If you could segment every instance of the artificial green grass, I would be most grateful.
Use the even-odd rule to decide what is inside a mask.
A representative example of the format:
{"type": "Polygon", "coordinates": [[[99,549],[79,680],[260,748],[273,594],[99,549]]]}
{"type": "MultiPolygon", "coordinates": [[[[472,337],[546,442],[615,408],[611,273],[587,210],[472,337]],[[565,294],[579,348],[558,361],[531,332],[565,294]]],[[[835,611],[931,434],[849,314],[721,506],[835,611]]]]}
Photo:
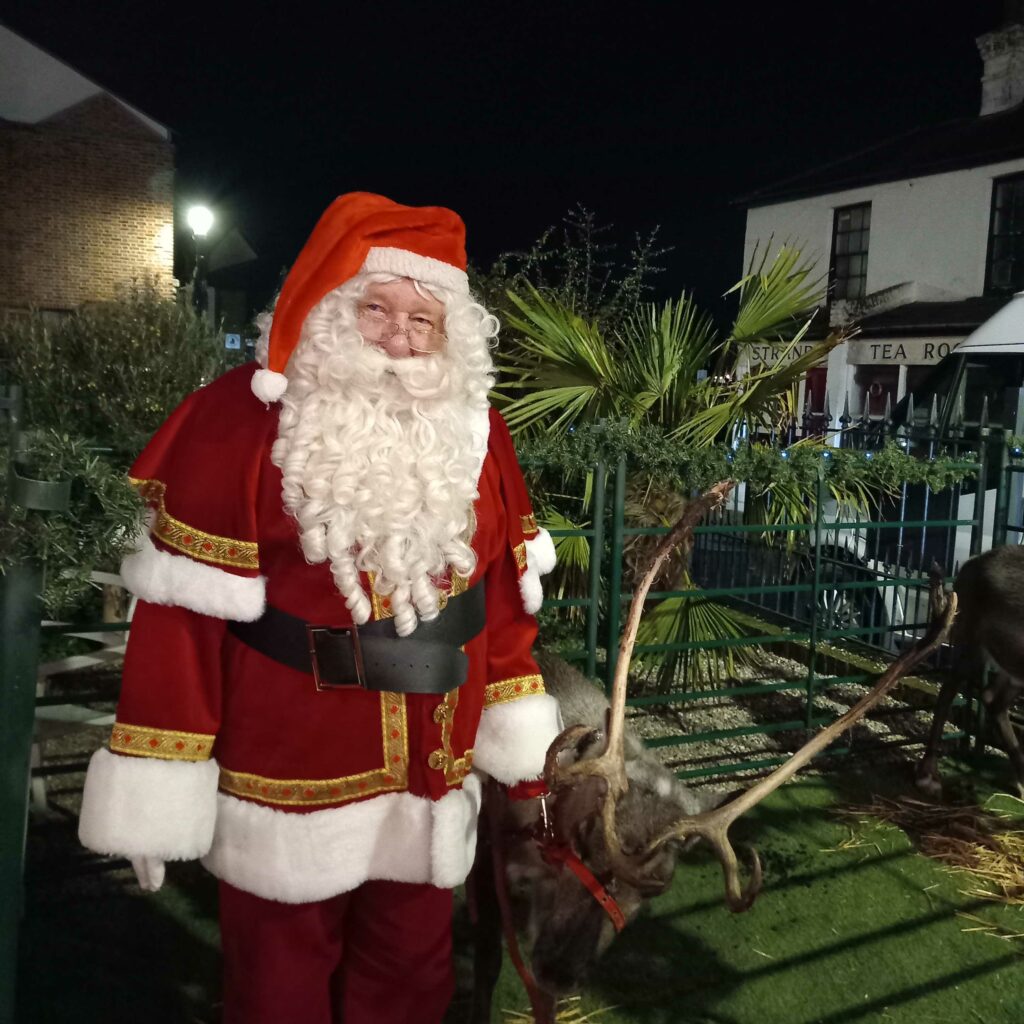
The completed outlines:
{"type": "MultiPolygon", "coordinates": [[[[839,849],[851,830],[829,810],[837,803],[864,803],[874,794],[908,793],[908,772],[905,768],[852,777],[807,777],[787,786],[734,828],[736,839],[755,842],[766,869],[764,890],[751,912],[734,916],[724,908],[720,870],[710,854],[689,855],[676,874],[674,886],[621,935],[596,970],[582,1001],[583,1012],[615,1006],[595,1019],[603,1024],[841,1024],[876,1021],[909,1024],[998,1024],[1024,1020],[1024,971],[1020,944],[962,930],[973,923],[956,917],[958,911],[974,914],[1010,932],[1024,932],[1023,911],[961,895],[972,883],[915,853],[905,834],[893,828],[870,828],[864,834],[865,846],[839,849]]],[[[191,1023],[216,1021],[219,983],[214,884],[194,865],[172,865],[169,885],[158,895],[142,895],[130,884],[128,871],[82,874],[59,852],[68,841],[67,824],[35,825],[19,987],[19,1022],[191,1023]]],[[[470,957],[464,911],[460,911],[456,928],[460,994],[447,1019],[453,1024],[463,1020],[470,957]]],[[[495,1021],[502,1021],[501,1008],[523,1010],[527,1004],[515,973],[507,965],[495,996],[495,1021]]],[[[1007,770],[1006,761],[995,759],[984,767],[1001,784],[1007,770]]],[[[959,796],[985,800],[991,788],[969,792],[961,774],[959,796]]]]}
{"type": "MultiPolygon", "coordinates": [[[[724,907],[720,868],[710,856],[688,857],[677,872],[673,889],[651,903],[649,912],[624,932],[602,961],[581,1001],[583,1013],[614,1006],[594,1019],[602,1024],[813,1024],[884,1021],[911,1024],[1019,1023],[1024,1017],[1024,945],[961,930],[973,924],[956,916],[966,911],[1013,933],[1024,931],[1022,910],[963,896],[959,890],[972,888],[967,876],[953,874],[915,852],[904,832],[888,827],[868,828],[861,835],[868,845],[838,850],[851,831],[829,809],[838,802],[864,802],[873,793],[907,792],[905,777],[810,778],[786,786],[735,828],[741,838],[753,841],[761,853],[765,874],[764,890],[750,912],[734,916],[724,907]]],[[[495,1006],[523,1010],[527,1004],[506,964],[495,1006]]],[[[1006,772],[1006,761],[996,763],[998,772],[1006,772]]]]}

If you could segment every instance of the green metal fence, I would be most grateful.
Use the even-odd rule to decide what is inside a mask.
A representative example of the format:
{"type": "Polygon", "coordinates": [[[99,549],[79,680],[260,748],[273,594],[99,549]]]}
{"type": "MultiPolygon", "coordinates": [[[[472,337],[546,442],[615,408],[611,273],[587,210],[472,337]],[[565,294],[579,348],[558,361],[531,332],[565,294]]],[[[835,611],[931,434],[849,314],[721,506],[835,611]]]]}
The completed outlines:
{"type": "MultiPolygon", "coordinates": [[[[931,460],[939,450],[965,453],[958,465],[968,478],[941,491],[907,485],[878,501],[870,514],[857,516],[834,506],[821,474],[806,517],[798,521],[752,522],[744,482],[739,481],[728,506],[696,529],[691,561],[692,585],[649,593],[647,614],[667,600],[677,604],[681,622],[688,606],[714,605],[737,625],[736,635],[690,639],[684,630],[637,644],[629,705],[656,710],[664,721],[679,712],[682,726],[646,740],[652,746],[673,748],[671,761],[682,778],[722,775],[779,764],[786,755],[765,748],[762,737],[813,730],[837,718],[856,692],[836,687],[871,682],[892,655],[915,641],[927,626],[929,571],[937,565],[949,585],[963,560],[992,545],[1020,542],[1024,465],[1006,433],[982,423],[968,444],[964,431],[941,444],[928,423],[919,457],[931,460]],[[784,658],[790,674],[745,671],[738,676],[721,665],[718,674],[694,671],[713,659],[750,651],[769,652],[784,658]],[[685,719],[725,701],[761,704],[755,721],[686,730],[685,719]],[[718,745],[719,752],[696,760],[686,755],[697,746],[718,745]]],[[[587,595],[545,602],[545,608],[587,607],[585,650],[569,652],[608,683],[614,673],[620,630],[631,595],[623,587],[628,546],[667,532],[667,528],[636,527],[626,520],[628,466],[622,460],[608,471],[603,464],[593,467],[593,529],[574,532],[592,544],[587,595]]],[[[879,740],[857,737],[858,749],[872,749],[875,742],[891,747],[921,742],[928,720],[915,709],[929,710],[943,665],[936,661],[901,689],[902,699],[872,717],[884,723],[887,715],[901,726],[879,740]]],[[[947,733],[947,739],[979,738],[982,726],[980,702],[970,693],[956,702],[960,727],[947,733]]],[[[870,438],[863,438],[865,460],[873,458],[870,438]]],[[[833,747],[828,757],[851,752],[833,747]]]]}

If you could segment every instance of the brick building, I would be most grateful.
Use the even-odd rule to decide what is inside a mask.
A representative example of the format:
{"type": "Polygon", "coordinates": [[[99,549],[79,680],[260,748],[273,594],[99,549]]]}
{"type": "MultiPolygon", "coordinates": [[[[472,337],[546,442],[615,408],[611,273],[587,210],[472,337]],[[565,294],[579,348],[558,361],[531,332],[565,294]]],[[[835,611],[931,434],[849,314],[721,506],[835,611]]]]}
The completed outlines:
{"type": "Polygon", "coordinates": [[[0,240],[0,310],[69,310],[85,302],[111,299],[120,287],[134,279],[153,278],[170,294],[173,288],[173,219],[174,155],[169,130],[0,24],[0,240]]]}

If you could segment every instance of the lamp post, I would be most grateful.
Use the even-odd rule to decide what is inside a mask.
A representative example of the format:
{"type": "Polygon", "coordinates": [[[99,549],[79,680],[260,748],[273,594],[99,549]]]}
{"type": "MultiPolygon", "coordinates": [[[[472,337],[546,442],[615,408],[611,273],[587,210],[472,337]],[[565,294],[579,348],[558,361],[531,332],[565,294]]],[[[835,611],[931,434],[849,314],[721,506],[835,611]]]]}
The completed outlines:
{"type": "Polygon", "coordinates": [[[208,207],[201,205],[194,205],[189,208],[187,214],[187,222],[192,232],[194,251],[194,265],[192,278],[193,296],[193,303],[196,310],[201,313],[206,313],[205,248],[205,239],[214,221],[214,215],[208,207]]]}

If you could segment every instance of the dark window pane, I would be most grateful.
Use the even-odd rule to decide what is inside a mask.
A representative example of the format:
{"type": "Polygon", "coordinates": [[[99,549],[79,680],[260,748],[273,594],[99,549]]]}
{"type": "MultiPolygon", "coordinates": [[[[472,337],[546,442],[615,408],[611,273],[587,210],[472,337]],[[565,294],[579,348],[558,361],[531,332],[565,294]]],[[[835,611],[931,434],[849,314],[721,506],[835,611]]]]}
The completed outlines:
{"type": "Polygon", "coordinates": [[[839,232],[849,231],[851,227],[851,212],[848,210],[837,211],[836,218],[836,231],[839,232]]]}
{"type": "Polygon", "coordinates": [[[837,255],[843,255],[848,252],[850,235],[846,234],[839,234],[836,239],[835,251],[837,255]]]}
{"type": "Polygon", "coordinates": [[[835,265],[835,274],[837,278],[844,278],[848,276],[850,272],[849,257],[843,256],[836,258],[835,265]]]}
{"type": "Polygon", "coordinates": [[[862,227],[866,229],[870,227],[871,217],[871,204],[869,203],[862,206],[862,227]]]}

